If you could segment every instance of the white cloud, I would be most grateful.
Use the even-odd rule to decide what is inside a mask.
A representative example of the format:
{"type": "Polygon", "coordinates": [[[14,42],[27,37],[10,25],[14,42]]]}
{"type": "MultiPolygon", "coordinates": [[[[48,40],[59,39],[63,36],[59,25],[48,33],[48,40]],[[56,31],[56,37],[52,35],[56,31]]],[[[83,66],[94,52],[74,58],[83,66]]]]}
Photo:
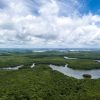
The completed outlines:
{"type": "Polygon", "coordinates": [[[29,0],[29,3],[24,1],[25,0],[4,0],[7,6],[0,10],[0,44],[6,46],[13,46],[11,47],[18,45],[20,48],[20,46],[27,47],[100,47],[100,43],[99,45],[100,39],[100,24],[99,26],[100,20],[100,16],[98,15],[92,15],[91,13],[80,17],[79,8],[82,6],[77,7],[75,6],[79,5],[79,0],[70,0],[70,2],[68,2],[68,0],[65,1],[67,2],[59,2],[61,0],[43,0],[43,2],[41,2],[38,8],[38,14],[40,15],[36,15],[32,12],[31,8],[32,6],[31,2],[33,2],[29,0]],[[66,13],[66,16],[65,16],[61,13],[66,13]],[[61,8],[63,7],[63,11],[61,11],[61,8]],[[65,5],[64,3],[65,3],[67,4],[65,5]],[[30,8],[29,6],[30,4],[30,8]]]}

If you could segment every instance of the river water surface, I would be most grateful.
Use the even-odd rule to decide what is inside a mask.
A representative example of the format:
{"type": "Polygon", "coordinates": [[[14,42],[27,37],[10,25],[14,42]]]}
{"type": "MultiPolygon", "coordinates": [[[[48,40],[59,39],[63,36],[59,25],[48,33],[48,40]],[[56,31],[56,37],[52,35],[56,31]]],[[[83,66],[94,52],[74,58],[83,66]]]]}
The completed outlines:
{"type": "Polygon", "coordinates": [[[68,65],[62,66],[58,66],[50,64],[49,67],[53,69],[54,70],[58,71],[64,74],[65,75],[79,79],[83,79],[83,75],[86,74],[92,75],[91,76],[92,79],[96,79],[100,78],[100,69],[86,70],[75,70],[71,68],[68,67],[68,65]]]}

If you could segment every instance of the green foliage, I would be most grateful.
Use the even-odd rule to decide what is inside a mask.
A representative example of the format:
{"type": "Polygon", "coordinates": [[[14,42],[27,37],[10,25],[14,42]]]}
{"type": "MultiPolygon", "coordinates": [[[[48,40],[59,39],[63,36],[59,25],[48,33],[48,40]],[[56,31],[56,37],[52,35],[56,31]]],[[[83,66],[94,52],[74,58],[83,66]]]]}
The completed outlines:
{"type": "Polygon", "coordinates": [[[93,59],[97,60],[95,59],[100,59],[100,52],[93,51],[95,52],[91,51],[76,51],[72,52],[67,52],[65,55],[72,58],[84,59],[88,59],[95,60],[93,59]]]}
{"type": "Polygon", "coordinates": [[[91,75],[88,74],[84,74],[83,77],[86,78],[91,78],[91,75]]]}
{"type": "Polygon", "coordinates": [[[45,52],[41,53],[33,52],[34,53],[29,52],[21,53],[1,54],[0,57],[0,67],[10,67],[8,66],[14,67],[18,65],[23,65],[25,66],[19,69],[20,70],[12,71],[0,70],[0,100],[100,100],[100,79],[94,79],[96,80],[89,79],[85,78],[87,79],[78,80],[64,75],[56,71],[54,71],[46,65],[52,64],[57,65],[65,65],[66,63],[70,65],[68,66],[75,69],[87,69],[85,70],[92,69],[99,69],[100,67],[100,63],[93,60],[98,59],[100,59],[100,53],[94,52],[65,52],[67,53],[61,52],[51,51],[49,52],[45,52]],[[68,60],[63,58],[65,56],[67,56],[73,58],[79,58],[77,59],[72,59],[68,60]],[[36,65],[37,66],[32,69],[30,68],[30,64],[31,66],[34,62],[36,65]]]}
{"type": "Polygon", "coordinates": [[[82,80],[78,80],[73,78],[68,77],[56,71],[54,71],[50,68],[45,65],[37,65],[33,70],[31,69],[24,69],[16,71],[0,71],[0,100],[99,100],[100,98],[100,79],[96,80],[86,79],[82,80]]]}
{"type": "Polygon", "coordinates": [[[21,56],[22,55],[19,56],[15,55],[12,55],[8,56],[0,56],[0,65],[1,69],[3,67],[14,67],[18,65],[28,65],[32,63],[33,61],[33,60],[27,57],[21,56]]]}
{"type": "Polygon", "coordinates": [[[33,63],[34,62],[37,64],[45,64],[50,65],[48,64],[61,65],[65,65],[66,64],[66,60],[62,57],[63,58],[59,57],[58,57],[54,56],[56,57],[49,57],[37,58],[33,59],[33,63]]]}
{"type": "Polygon", "coordinates": [[[69,65],[67,66],[74,69],[83,69],[87,70],[94,69],[100,69],[100,63],[96,61],[92,60],[84,59],[75,59],[73,60],[65,60],[68,62],[65,62],[69,65]]]}

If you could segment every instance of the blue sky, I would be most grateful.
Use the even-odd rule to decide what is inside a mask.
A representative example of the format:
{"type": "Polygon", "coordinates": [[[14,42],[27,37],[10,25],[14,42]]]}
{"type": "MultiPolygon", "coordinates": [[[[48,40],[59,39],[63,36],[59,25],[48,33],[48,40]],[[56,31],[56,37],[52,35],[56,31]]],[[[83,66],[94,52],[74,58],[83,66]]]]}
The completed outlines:
{"type": "Polygon", "coordinates": [[[22,47],[31,48],[35,48],[40,47],[45,48],[43,47],[52,48],[58,47],[65,48],[71,47],[73,48],[77,47],[86,48],[99,48],[100,46],[100,0],[0,0],[0,47],[19,47],[24,48],[22,47]]]}
{"type": "Polygon", "coordinates": [[[88,11],[90,11],[95,14],[96,14],[96,13],[100,14],[100,4],[100,0],[87,0],[88,11]],[[98,13],[98,12],[99,12],[99,13],[98,13]]]}
{"type": "MultiPolygon", "coordinates": [[[[79,7],[80,9],[79,10],[80,10],[80,13],[83,15],[83,14],[88,14],[90,11],[92,14],[100,14],[100,0],[78,0],[79,1],[80,5],[75,5],[76,8],[76,7],[81,5],[81,7],[79,7]]],[[[31,7],[32,7],[33,12],[35,12],[37,14],[38,13],[38,8],[40,5],[42,3],[41,0],[30,0],[31,3],[32,5],[31,7]],[[34,7],[33,7],[34,4],[34,7]]],[[[68,3],[74,5],[72,2],[73,2],[72,0],[57,0],[59,5],[59,2],[61,3],[64,5],[61,10],[61,13],[64,12],[63,14],[66,15],[66,12],[64,12],[64,9],[66,9],[67,4],[68,5],[68,3]],[[65,13],[65,14],[64,13],[65,13]]],[[[50,1],[50,0],[46,0],[46,1],[50,1]]]]}
{"type": "MultiPolygon", "coordinates": [[[[80,5],[75,5],[76,7],[81,5],[81,9],[79,9],[82,14],[86,14],[90,12],[94,14],[100,14],[100,0],[76,0],[74,1],[79,1],[80,5]],[[84,12],[81,12],[82,11],[84,12]]],[[[44,3],[40,0],[30,0],[27,2],[26,0],[27,5],[31,8],[31,10],[37,14],[38,13],[38,9],[41,4],[42,4],[44,3]]],[[[71,2],[73,2],[73,0],[55,0],[63,4],[65,6],[62,8],[67,8],[65,7],[69,4],[67,3],[71,4],[70,3],[73,5],[75,4],[71,2]]],[[[0,9],[3,9],[7,7],[8,6],[6,2],[7,1],[9,2],[9,0],[4,0],[0,0],[0,9]]],[[[42,1],[47,1],[48,2],[49,1],[50,3],[50,0],[44,0],[42,1]]],[[[62,13],[64,10],[64,9],[62,9],[62,13]]],[[[23,0],[19,0],[19,2],[21,1],[23,0]]]]}

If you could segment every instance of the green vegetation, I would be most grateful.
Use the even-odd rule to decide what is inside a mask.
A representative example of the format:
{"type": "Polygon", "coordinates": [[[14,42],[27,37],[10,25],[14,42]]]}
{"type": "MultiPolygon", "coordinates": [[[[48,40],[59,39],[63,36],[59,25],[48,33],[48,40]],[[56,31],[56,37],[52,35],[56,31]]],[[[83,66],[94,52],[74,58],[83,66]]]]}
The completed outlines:
{"type": "Polygon", "coordinates": [[[77,52],[78,51],[74,52],[67,52],[65,55],[72,58],[85,59],[89,59],[93,60],[100,59],[100,52],[87,51],[83,51],[77,52]]]}
{"type": "MultiPolygon", "coordinates": [[[[30,66],[33,62],[34,63],[38,65],[39,64],[43,64],[47,65],[52,64],[61,66],[61,65],[65,66],[63,65],[68,64],[69,67],[75,69],[83,69],[87,70],[94,69],[100,69],[100,63],[96,61],[92,58],[96,58],[97,53],[93,53],[93,57],[92,55],[91,57],[92,53],[81,52],[77,53],[76,51],[76,54],[72,52],[73,53],[69,52],[68,53],[60,52],[62,53],[57,52],[53,51],[55,52],[51,51],[53,52],[47,52],[39,53],[41,52],[37,53],[38,52],[34,53],[35,52],[31,53],[21,53],[23,54],[19,53],[21,54],[13,53],[8,55],[4,54],[6,55],[1,55],[0,58],[0,65],[1,69],[3,67],[10,67],[8,66],[14,67],[18,65],[30,66]],[[64,59],[64,54],[65,56],[68,55],[68,57],[72,57],[72,58],[74,57],[79,59],[64,59]],[[89,55],[86,55],[87,54],[89,55]]],[[[99,56],[98,57],[100,56],[98,53],[99,56]]]]}
{"type": "Polygon", "coordinates": [[[50,65],[48,64],[61,65],[65,65],[66,64],[66,60],[62,57],[58,57],[54,56],[56,57],[50,57],[38,58],[33,59],[33,63],[34,62],[37,64],[43,64],[50,65]]]}
{"type": "Polygon", "coordinates": [[[18,65],[31,65],[33,63],[40,64],[44,64],[49,65],[50,64],[61,65],[65,65],[66,64],[66,60],[62,57],[63,58],[59,57],[54,56],[56,57],[45,57],[41,58],[35,57],[29,57],[28,55],[28,57],[21,55],[20,56],[14,55],[15,56],[11,55],[13,56],[1,56],[0,59],[0,65],[1,69],[3,67],[10,67],[8,66],[14,67],[18,65]]]}
{"type": "Polygon", "coordinates": [[[90,60],[86,59],[75,59],[73,60],[66,60],[68,65],[68,67],[75,69],[81,69],[79,70],[83,69],[85,70],[96,69],[100,69],[100,63],[96,61],[92,60],[88,59],[90,60]]]}
{"type": "MultiPolygon", "coordinates": [[[[92,69],[100,69],[100,63],[93,60],[100,59],[100,53],[94,52],[64,52],[50,51],[48,52],[39,53],[37,52],[28,52],[20,53],[16,52],[8,53],[1,53],[0,56],[0,67],[14,67],[18,65],[24,65],[24,67],[23,67],[18,70],[13,71],[9,70],[10,71],[4,70],[0,70],[0,100],[100,100],[100,79],[95,79],[95,80],[87,78],[80,80],[70,77],[64,75],[56,71],[54,71],[50,68],[48,66],[49,64],[60,65],[65,65],[66,63],[70,65],[68,66],[74,69],[87,69],[85,70],[92,69]],[[73,58],[79,58],[77,59],[72,59],[68,60],[63,58],[65,56],[73,58]],[[34,62],[36,65],[37,66],[32,69],[30,68],[30,64],[31,66],[34,62]]],[[[89,75],[84,75],[85,77],[89,77],[89,75]]]]}
{"type": "Polygon", "coordinates": [[[31,69],[25,69],[14,71],[0,71],[0,100],[100,100],[100,79],[95,80],[87,79],[79,80],[72,78],[66,76],[56,71],[51,70],[50,68],[45,65],[37,65],[33,70],[31,69]]]}
{"type": "Polygon", "coordinates": [[[20,65],[29,65],[33,63],[33,60],[27,57],[23,56],[19,55],[21,56],[17,56],[17,53],[16,55],[2,56],[0,56],[0,66],[1,68],[6,67],[14,67],[20,65]]]}
{"type": "Polygon", "coordinates": [[[83,77],[86,78],[91,78],[91,75],[88,74],[84,74],[83,77]]]}

